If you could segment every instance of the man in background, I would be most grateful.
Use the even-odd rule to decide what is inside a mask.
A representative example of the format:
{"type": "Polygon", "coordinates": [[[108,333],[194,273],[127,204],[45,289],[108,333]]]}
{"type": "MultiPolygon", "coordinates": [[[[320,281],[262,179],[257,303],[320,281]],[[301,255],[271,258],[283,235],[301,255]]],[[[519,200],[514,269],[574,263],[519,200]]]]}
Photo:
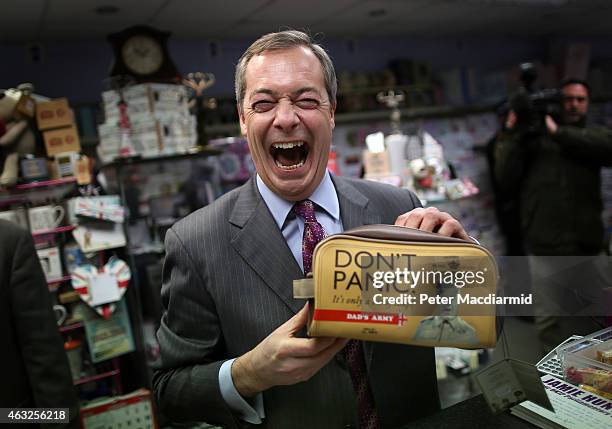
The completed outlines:
{"type": "MultiPolygon", "coordinates": [[[[38,407],[43,408],[68,408],[71,422],[67,424],[42,424],[46,428],[78,428],[80,420],[77,398],[67,358],[54,314],[46,280],[37,256],[30,233],[11,222],[0,220],[0,341],[4,349],[0,355],[0,407],[14,409],[38,407]]],[[[31,428],[36,426],[29,424],[23,426],[31,428]]]]}
{"type": "Polygon", "coordinates": [[[519,193],[522,232],[529,260],[536,305],[536,325],[544,351],[548,351],[573,334],[588,334],[602,327],[589,317],[566,317],[580,312],[581,295],[593,295],[587,289],[594,284],[586,279],[584,270],[566,270],[574,262],[566,257],[601,255],[604,249],[604,229],[601,216],[602,210],[600,167],[612,165],[612,131],[602,126],[587,126],[590,91],[587,82],[577,79],[567,79],[561,85],[560,118],[553,119],[550,115],[543,116],[539,131],[522,127],[516,113],[511,110],[506,120],[505,129],[497,144],[495,156],[495,174],[499,184],[505,191],[519,193]]]}

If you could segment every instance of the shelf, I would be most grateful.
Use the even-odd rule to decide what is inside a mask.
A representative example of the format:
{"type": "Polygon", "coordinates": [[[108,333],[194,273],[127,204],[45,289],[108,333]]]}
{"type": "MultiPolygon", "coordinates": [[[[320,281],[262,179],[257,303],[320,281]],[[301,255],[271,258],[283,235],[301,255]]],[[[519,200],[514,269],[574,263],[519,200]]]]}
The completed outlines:
{"type": "Polygon", "coordinates": [[[19,191],[45,187],[60,186],[76,182],[76,177],[69,177],[65,178],[35,182],[17,185],[13,188],[19,191]]]}
{"type": "Polygon", "coordinates": [[[118,158],[111,162],[102,165],[101,168],[121,167],[125,166],[142,164],[173,160],[178,160],[195,157],[200,157],[215,156],[221,154],[222,150],[207,147],[205,148],[191,152],[146,157],[138,156],[122,158],[118,158]]]}
{"type": "Polygon", "coordinates": [[[120,370],[118,369],[117,369],[91,376],[80,378],[74,381],[73,383],[75,386],[106,378],[114,376],[119,374],[120,370]]]}
{"type": "Polygon", "coordinates": [[[59,331],[62,333],[67,332],[78,329],[84,327],[84,323],[80,322],[79,322],[68,325],[59,327],[59,331]]]}
{"type": "Polygon", "coordinates": [[[60,285],[61,284],[65,282],[70,281],[72,278],[71,274],[58,279],[52,280],[47,282],[49,291],[54,292],[58,290],[60,285]]]}
{"type": "Polygon", "coordinates": [[[376,94],[380,92],[395,91],[402,91],[406,93],[432,90],[436,87],[431,83],[420,83],[422,84],[402,85],[388,85],[368,87],[359,87],[347,89],[339,88],[337,94],[338,98],[354,95],[365,94],[376,94]]]}
{"type": "MultiPolygon", "coordinates": [[[[477,104],[479,105],[461,106],[432,106],[400,109],[402,121],[427,118],[449,117],[494,111],[496,104],[477,104]]],[[[335,123],[340,124],[373,121],[389,121],[391,112],[390,109],[382,107],[378,110],[340,113],[335,114],[335,123]]],[[[206,131],[212,134],[221,133],[235,134],[231,132],[241,130],[238,123],[211,125],[206,126],[206,131]]]]}
{"type": "Polygon", "coordinates": [[[63,198],[69,193],[73,192],[76,182],[76,178],[72,177],[67,178],[42,181],[16,185],[11,188],[0,189],[0,207],[21,204],[32,201],[53,199],[58,200],[63,198]]]}
{"type": "Polygon", "coordinates": [[[7,206],[22,204],[28,201],[27,198],[8,195],[8,197],[5,195],[0,195],[0,207],[7,206]]]}
{"type": "MultiPolygon", "coordinates": [[[[402,122],[416,119],[435,118],[459,116],[478,113],[489,112],[494,110],[496,104],[481,104],[483,105],[460,106],[432,106],[400,109],[402,122]]],[[[381,109],[381,110],[358,112],[339,113],[335,115],[335,124],[358,122],[373,121],[379,120],[384,121],[390,121],[390,109],[381,109]]]]}
{"type": "Polygon", "coordinates": [[[68,276],[64,276],[58,279],[52,280],[47,282],[50,287],[56,284],[62,283],[68,281],[72,279],[72,276],[70,275],[66,275],[68,276]]]}
{"type": "Polygon", "coordinates": [[[32,232],[32,236],[36,237],[41,236],[56,234],[71,231],[73,230],[77,227],[73,225],[69,226],[65,226],[51,229],[43,230],[32,232]]]}

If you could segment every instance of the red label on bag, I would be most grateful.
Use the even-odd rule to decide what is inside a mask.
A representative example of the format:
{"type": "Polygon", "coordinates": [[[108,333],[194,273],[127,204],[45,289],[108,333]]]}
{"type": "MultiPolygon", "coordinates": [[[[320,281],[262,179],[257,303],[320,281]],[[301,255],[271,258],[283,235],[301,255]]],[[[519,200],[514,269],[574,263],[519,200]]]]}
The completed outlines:
{"type": "Polygon", "coordinates": [[[349,322],[362,322],[384,324],[402,326],[407,321],[407,317],[401,313],[397,314],[387,313],[365,312],[338,310],[331,310],[315,309],[313,316],[313,320],[326,321],[349,322]]]}

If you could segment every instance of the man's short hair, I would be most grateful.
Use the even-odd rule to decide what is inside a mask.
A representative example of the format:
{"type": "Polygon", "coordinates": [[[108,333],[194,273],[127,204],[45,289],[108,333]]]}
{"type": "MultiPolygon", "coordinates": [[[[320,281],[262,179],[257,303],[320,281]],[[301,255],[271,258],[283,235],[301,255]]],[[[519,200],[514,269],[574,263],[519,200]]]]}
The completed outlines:
{"type": "Polygon", "coordinates": [[[584,86],[587,91],[587,93],[590,97],[591,90],[589,85],[585,80],[577,78],[570,77],[563,80],[560,85],[560,89],[562,89],[566,87],[567,86],[577,84],[584,86]]]}
{"type": "Polygon", "coordinates": [[[237,64],[235,74],[235,83],[236,101],[241,110],[246,88],[245,75],[247,64],[253,57],[266,51],[284,49],[302,46],[308,47],[315,54],[322,66],[327,94],[331,103],[336,103],[337,85],[335,70],[332,61],[326,51],[320,45],[315,43],[309,35],[303,32],[294,30],[288,30],[279,32],[266,34],[254,42],[241,56],[237,64]]]}

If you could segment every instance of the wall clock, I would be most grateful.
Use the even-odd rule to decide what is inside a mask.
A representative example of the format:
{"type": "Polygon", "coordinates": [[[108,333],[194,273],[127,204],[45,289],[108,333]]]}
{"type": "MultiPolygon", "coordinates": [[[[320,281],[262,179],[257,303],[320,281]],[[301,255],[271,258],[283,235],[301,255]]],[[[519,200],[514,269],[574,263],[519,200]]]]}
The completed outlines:
{"type": "Polygon", "coordinates": [[[129,76],[138,82],[169,82],[176,83],[181,78],[168,52],[167,43],[170,33],[161,31],[147,26],[134,26],[120,32],[109,35],[108,39],[114,49],[114,62],[109,76],[129,76]]]}

